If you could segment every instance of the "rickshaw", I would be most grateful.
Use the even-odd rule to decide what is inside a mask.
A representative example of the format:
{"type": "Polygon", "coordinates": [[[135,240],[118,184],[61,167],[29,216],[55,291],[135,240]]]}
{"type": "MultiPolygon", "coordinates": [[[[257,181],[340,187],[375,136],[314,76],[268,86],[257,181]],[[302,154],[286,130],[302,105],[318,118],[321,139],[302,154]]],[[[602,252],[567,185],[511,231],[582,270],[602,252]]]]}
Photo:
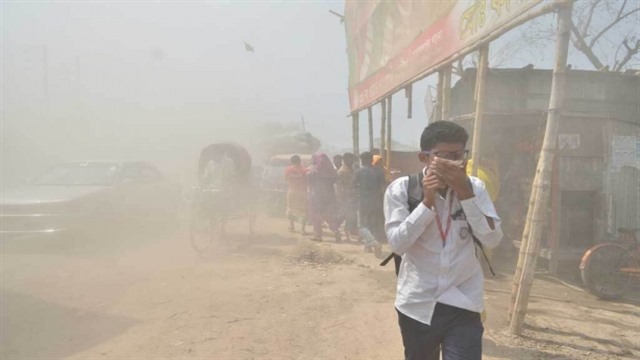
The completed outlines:
{"type": "Polygon", "coordinates": [[[206,147],[201,151],[198,163],[198,186],[196,187],[191,208],[190,240],[193,247],[197,252],[202,253],[209,249],[216,240],[224,240],[226,233],[226,224],[229,220],[240,219],[247,219],[249,232],[253,234],[255,225],[256,213],[255,201],[257,197],[251,175],[251,158],[246,149],[236,143],[215,143],[206,147]],[[217,188],[204,183],[203,176],[208,163],[214,159],[217,154],[223,154],[234,162],[234,171],[223,188],[217,188]]]}

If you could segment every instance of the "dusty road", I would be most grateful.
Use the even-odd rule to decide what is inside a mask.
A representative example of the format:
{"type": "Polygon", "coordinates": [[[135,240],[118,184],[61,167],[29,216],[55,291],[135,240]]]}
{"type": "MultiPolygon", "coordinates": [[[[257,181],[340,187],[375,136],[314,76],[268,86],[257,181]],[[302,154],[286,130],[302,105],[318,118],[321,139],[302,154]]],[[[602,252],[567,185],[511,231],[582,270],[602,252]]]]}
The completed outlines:
{"type": "MultiPolygon", "coordinates": [[[[91,242],[61,246],[42,240],[2,242],[1,263],[1,310],[0,359],[180,359],[402,359],[402,349],[393,306],[395,276],[390,268],[378,268],[376,259],[355,244],[311,243],[300,235],[287,232],[285,221],[261,218],[258,235],[249,237],[244,223],[231,226],[229,239],[201,257],[191,249],[184,229],[162,236],[140,232],[126,236],[118,236],[108,242],[91,242]]],[[[581,291],[550,278],[539,278],[535,284],[524,338],[516,338],[506,335],[506,311],[511,279],[509,266],[501,266],[501,276],[487,280],[486,293],[489,317],[485,326],[485,359],[632,359],[640,357],[640,310],[637,304],[602,302],[581,291]]]]}

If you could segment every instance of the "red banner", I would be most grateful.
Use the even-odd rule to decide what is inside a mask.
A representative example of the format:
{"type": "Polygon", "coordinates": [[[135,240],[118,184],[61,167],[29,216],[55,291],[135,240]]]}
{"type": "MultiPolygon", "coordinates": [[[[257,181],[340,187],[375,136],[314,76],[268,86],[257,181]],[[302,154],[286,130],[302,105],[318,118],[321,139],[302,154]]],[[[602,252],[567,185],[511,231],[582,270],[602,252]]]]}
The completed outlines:
{"type": "Polygon", "coordinates": [[[454,54],[458,51],[498,29],[512,19],[528,11],[542,0],[410,0],[391,1],[375,0],[370,1],[356,0],[347,0],[345,4],[345,18],[349,64],[349,90],[351,111],[358,111],[379,101],[392,90],[431,68],[454,54]]]}

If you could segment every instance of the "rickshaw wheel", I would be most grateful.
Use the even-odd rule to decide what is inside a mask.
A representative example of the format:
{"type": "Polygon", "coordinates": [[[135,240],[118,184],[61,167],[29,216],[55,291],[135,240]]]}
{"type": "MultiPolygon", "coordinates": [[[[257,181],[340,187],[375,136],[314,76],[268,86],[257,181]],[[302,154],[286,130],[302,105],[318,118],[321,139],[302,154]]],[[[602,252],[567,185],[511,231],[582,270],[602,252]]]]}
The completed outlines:
{"type": "Polygon", "coordinates": [[[203,253],[209,249],[216,240],[221,239],[224,235],[224,227],[220,218],[213,216],[208,216],[204,212],[196,211],[191,215],[190,238],[192,247],[199,253],[203,253]]]}

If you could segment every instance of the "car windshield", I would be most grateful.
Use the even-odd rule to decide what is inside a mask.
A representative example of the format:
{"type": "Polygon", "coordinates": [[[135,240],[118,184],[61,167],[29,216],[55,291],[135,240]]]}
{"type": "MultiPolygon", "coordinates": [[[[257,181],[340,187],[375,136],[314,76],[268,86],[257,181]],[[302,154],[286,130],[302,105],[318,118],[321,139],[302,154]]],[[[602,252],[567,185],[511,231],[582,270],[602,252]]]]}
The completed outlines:
{"type": "Polygon", "coordinates": [[[37,185],[55,185],[78,186],[103,186],[112,184],[115,178],[116,173],[118,169],[118,165],[111,163],[103,163],[97,164],[67,164],[55,166],[31,182],[37,185]]]}

